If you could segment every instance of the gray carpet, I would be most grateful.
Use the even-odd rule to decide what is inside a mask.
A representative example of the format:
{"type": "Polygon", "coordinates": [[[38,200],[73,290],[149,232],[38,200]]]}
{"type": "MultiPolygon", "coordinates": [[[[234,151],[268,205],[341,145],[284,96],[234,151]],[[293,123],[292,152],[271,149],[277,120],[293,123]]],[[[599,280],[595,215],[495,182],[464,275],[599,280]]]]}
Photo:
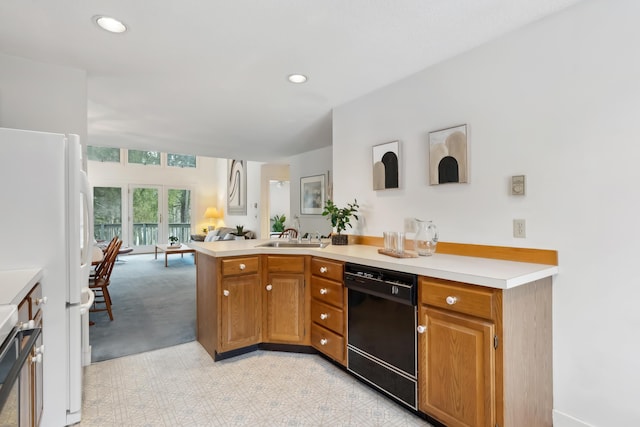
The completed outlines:
{"type": "Polygon", "coordinates": [[[173,255],[169,257],[169,266],[165,268],[163,253],[155,261],[153,253],[140,255],[121,256],[121,262],[117,262],[112,273],[109,291],[112,298],[114,320],[110,321],[106,311],[90,313],[90,320],[96,323],[90,327],[90,342],[92,349],[92,362],[96,362],[167,347],[195,340],[196,305],[195,300],[195,267],[193,254],[173,255]]]}

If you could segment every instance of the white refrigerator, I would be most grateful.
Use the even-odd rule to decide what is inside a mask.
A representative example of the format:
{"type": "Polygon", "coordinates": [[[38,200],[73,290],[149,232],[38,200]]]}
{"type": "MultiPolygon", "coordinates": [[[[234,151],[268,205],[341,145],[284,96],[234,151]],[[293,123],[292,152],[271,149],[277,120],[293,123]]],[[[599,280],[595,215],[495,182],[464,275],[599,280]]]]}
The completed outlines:
{"type": "Polygon", "coordinates": [[[42,291],[47,300],[43,308],[43,402],[42,427],[71,425],[79,421],[81,416],[83,364],[90,364],[90,349],[88,341],[88,316],[86,312],[93,295],[87,287],[93,241],[92,212],[92,197],[86,175],[81,166],[81,148],[78,136],[0,128],[0,194],[2,198],[0,213],[0,270],[31,268],[43,268],[42,291]]]}

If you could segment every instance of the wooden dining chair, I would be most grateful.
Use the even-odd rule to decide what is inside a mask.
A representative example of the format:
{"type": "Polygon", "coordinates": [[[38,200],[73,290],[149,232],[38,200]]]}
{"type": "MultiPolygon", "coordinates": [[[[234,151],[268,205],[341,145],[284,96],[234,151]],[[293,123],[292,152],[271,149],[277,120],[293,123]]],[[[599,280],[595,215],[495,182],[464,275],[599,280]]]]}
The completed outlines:
{"type": "Polygon", "coordinates": [[[117,239],[114,245],[110,245],[105,253],[103,262],[99,265],[100,269],[97,268],[95,277],[89,280],[89,287],[95,294],[94,304],[90,310],[92,312],[107,311],[108,314],[111,321],[113,320],[112,303],[108,288],[110,281],[110,277],[120,248],[123,240],[117,239]]]}
{"type": "Polygon", "coordinates": [[[298,233],[296,229],[294,228],[286,228],[286,229],[282,231],[278,237],[279,238],[296,238],[298,233]]]}

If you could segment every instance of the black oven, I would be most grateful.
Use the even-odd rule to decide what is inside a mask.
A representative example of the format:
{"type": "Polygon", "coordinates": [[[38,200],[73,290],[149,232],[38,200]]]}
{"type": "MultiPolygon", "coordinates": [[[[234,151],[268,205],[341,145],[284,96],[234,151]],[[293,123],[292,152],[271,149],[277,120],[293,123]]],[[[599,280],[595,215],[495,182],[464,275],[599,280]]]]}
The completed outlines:
{"type": "Polygon", "coordinates": [[[348,324],[347,367],[349,371],[412,409],[417,409],[417,337],[416,333],[417,311],[417,279],[415,275],[354,264],[346,264],[344,278],[348,293],[348,324]]]}
{"type": "Polygon", "coordinates": [[[15,426],[25,425],[28,420],[20,419],[25,411],[29,411],[29,408],[20,408],[21,401],[20,397],[21,393],[20,387],[29,387],[29,384],[21,383],[20,377],[24,367],[27,363],[28,357],[31,357],[32,351],[41,333],[41,328],[35,328],[22,330],[16,327],[5,340],[0,349],[0,425],[15,426]]]}

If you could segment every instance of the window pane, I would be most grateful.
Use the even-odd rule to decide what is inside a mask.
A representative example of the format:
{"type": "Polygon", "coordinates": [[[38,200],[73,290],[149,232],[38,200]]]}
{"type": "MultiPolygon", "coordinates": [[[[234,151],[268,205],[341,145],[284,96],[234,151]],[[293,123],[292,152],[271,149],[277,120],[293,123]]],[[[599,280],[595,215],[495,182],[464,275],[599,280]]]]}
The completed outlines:
{"type": "Polygon", "coordinates": [[[158,221],[159,217],[158,212],[159,205],[158,200],[158,190],[154,188],[133,188],[133,244],[137,246],[152,245],[158,243],[158,221]]]}
{"type": "Polygon", "coordinates": [[[196,156],[192,155],[186,155],[167,153],[167,162],[168,166],[183,167],[196,168],[196,156]]]}
{"type": "Polygon", "coordinates": [[[87,146],[87,156],[88,160],[104,162],[120,162],[120,148],[101,147],[87,146]]]}
{"type": "Polygon", "coordinates": [[[122,237],[122,209],[121,188],[117,187],[94,187],[93,196],[94,194],[94,235],[96,240],[110,241],[115,236],[122,237]]]}
{"type": "Polygon", "coordinates": [[[190,190],[176,189],[168,189],[168,200],[169,236],[177,236],[180,242],[188,242],[190,238],[191,220],[191,198],[190,190]]]}
{"type": "Polygon", "coordinates": [[[160,152],[156,151],[128,150],[128,162],[133,163],[147,165],[160,165],[160,152]]]}

